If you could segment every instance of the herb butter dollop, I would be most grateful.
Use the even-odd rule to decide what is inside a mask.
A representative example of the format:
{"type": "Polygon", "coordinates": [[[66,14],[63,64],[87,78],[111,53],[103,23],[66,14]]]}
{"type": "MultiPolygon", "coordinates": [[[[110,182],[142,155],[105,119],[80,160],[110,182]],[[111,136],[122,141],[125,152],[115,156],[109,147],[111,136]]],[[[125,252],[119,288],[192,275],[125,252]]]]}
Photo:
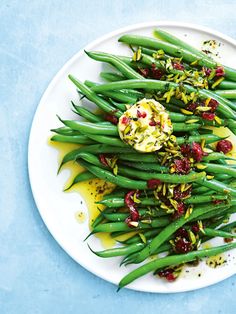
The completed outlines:
{"type": "Polygon", "coordinates": [[[118,128],[120,137],[123,141],[131,146],[138,151],[143,152],[151,152],[159,150],[163,145],[169,138],[173,131],[173,127],[170,120],[169,115],[165,109],[165,107],[158,102],[153,99],[148,99],[144,98],[135,104],[126,111],[124,113],[119,119],[118,128]]]}

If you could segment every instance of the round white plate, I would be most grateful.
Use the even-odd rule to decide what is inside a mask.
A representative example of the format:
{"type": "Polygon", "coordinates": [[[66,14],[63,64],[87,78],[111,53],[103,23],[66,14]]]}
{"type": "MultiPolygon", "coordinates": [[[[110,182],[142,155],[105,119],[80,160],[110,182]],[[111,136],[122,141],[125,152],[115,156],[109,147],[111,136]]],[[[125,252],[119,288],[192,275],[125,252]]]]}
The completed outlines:
{"type": "MultiPolygon", "coordinates": [[[[82,208],[86,210],[84,201],[81,206],[82,197],[77,193],[65,193],[61,191],[68,177],[68,171],[64,170],[59,176],[56,175],[58,164],[58,152],[47,144],[51,128],[60,126],[56,114],[64,118],[74,118],[69,101],[74,100],[78,102],[78,97],[75,87],[67,78],[70,73],[82,80],[88,79],[94,81],[99,81],[99,72],[105,67],[100,62],[96,62],[88,58],[81,50],[65,64],[49,85],[40,102],[33,121],[29,142],[28,157],[28,164],[31,187],[39,211],[47,227],[55,239],[68,254],[82,266],[98,276],[116,285],[124,275],[131,271],[133,267],[119,267],[119,258],[104,259],[97,257],[88,249],[87,244],[83,240],[89,232],[88,221],[80,225],[75,219],[75,212],[82,208]]],[[[130,26],[111,33],[95,41],[87,46],[84,50],[96,50],[105,51],[117,54],[126,54],[131,52],[123,45],[118,43],[117,39],[124,33],[133,33],[151,36],[155,26],[162,28],[183,39],[196,47],[201,47],[203,40],[215,39],[222,44],[219,48],[222,63],[236,68],[236,42],[230,38],[217,32],[202,27],[171,22],[155,22],[130,26]]],[[[216,283],[235,274],[236,265],[232,258],[235,253],[231,252],[231,257],[226,265],[215,269],[210,268],[203,262],[197,268],[190,268],[190,272],[185,272],[175,283],[168,283],[153,276],[151,274],[137,280],[129,286],[129,288],[142,291],[166,293],[193,290],[216,283]]],[[[91,236],[88,242],[94,250],[101,250],[100,240],[91,236]]]]}

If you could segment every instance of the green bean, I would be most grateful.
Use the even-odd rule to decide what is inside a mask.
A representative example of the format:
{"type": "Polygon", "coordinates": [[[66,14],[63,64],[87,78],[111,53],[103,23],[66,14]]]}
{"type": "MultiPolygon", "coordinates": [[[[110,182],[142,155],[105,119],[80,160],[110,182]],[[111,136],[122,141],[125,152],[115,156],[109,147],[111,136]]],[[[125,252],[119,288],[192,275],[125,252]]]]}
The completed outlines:
{"type": "Polygon", "coordinates": [[[111,82],[116,81],[126,80],[125,79],[125,77],[119,74],[112,72],[100,72],[100,77],[106,80],[111,82]]]}
{"type": "Polygon", "coordinates": [[[236,241],[225,245],[207,249],[205,249],[184,254],[168,256],[166,257],[156,259],[143,265],[132,271],[127,275],[120,281],[118,290],[129,284],[138,278],[148,273],[153,271],[160,270],[168,266],[174,266],[192,261],[198,259],[206,257],[215,256],[222,253],[232,249],[236,248],[236,241]]]}
{"type": "Polygon", "coordinates": [[[115,137],[106,136],[100,135],[90,134],[85,135],[89,138],[91,138],[93,141],[94,144],[94,141],[100,143],[104,144],[108,144],[108,146],[111,142],[113,146],[125,148],[125,147],[129,147],[128,145],[121,140],[115,137]]]}
{"type": "Polygon", "coordinates": [[[120,117],[122,114],[122,112],[113,107],[107,102],[105,100],[98,96],[89,88],[73,76],[71,75],[68,76],[68,77],[85,96],[91,101],[95,103],[98,107],[104,111],[109,113],[113,113],[115,116],[120,117]]]}
{"type": "Polygon", "coordinates": [[[207,144],[213,143],[217,141],[222,140],[223,138],[213,134],[202,134],[198,136],[193,136],[185,137],[187,136],[182,137],[178,137],[176,138],[177,144],[182,145],[180,144],[196,142],[200,142],[204,139],[207,144]]]}
{"type": "Polygon", "coordinates": [[[110,222],[99,225],[92,229],[92,234],[96,233],[103,232],[130,231],[142,230],[145,229],[162,227],[168,225],[170,221],[169,218],[164,217],[160,217],[157,219],[150,220],[150,222],[149,223],[145,223],[139,222],[137,227],[133,228],[133,229],[128,226],[125,222],[110,222]]]}
{"type": "Polygon", "coordinates": [[[89,110],[88,109],[81,106],[75,105],[73,101],[72,100],[72,105],[76,112],[77,113],[84,118],[90,122],[101,122],[105,120],[100,116],[93,113],[89,110]]]}
{"type": "Polygon", "coordinates": [[[171,103],[172,99],[171,99],[169,103],[166,103],[162,102],[162,104],[169,112],[174,113],[181,113],[181,109],[180,111],[181,108],[176,106],[175,104],[171,103]]]}
{"type": "Polygon", "coordinates": [[[211,202],[217,200],[227,200],[229,198],[228,195],[222,195],[219,194],[215,195],[209,195],[211,196],[205,195],[191,196],[191,197],[184,200],[184,203],[187,204],[195,204],[211,202]]]}
{"type": "Polygon", "coordinates": [[[144,190],[147,189],[147,183],[146,181],[136,180],[129,179],[129,178],[118,175],[116,176],[112,174],[112,173],[108,171],[92,165],[88,163],[81,160],[80,161],[79,163],[89,171],[99,178],[115,184],[122,187],[129,189],[140,189],[144,190]]]}
{"type": "Polygon", "coordinates": [[[232,231],[236,226],[236,221],[235,221],[231,223],[230,223],[219,228],[218,230],[220,230],[228,232],[232,231]]]}
{"type": "Polygon", "coordinates": [[[223,165],[227,165],[227,163],[225,159],[221,159],[221,158],[217,160],[217,163],[223,165]]]}
{"type": "Polygon", "coordinates": [[[234,82],[225,80],[221,82],[218,86],[218,88],[223,89],[228,89],[226,90],[232,89],[236,89],[236,82],[234,82]]]}
{"type": "Polygon", "coordinates": [[[163,30],[159,29],[155,29],[153,33],[154,33],[154,36],[158,37],[158,38],[163,40],[180,47],[185,49],[197,55],[202,58],[211,59],[209,60],[214,61],[208,55],[201,51],[190,45],[184,41],[183,41],[177,37],[163,30]]]}
{"type": "Polygon", "coordinates": [[[216,174],[214,177],[215,179],[223,181],[226,180],[230,179],[232,177],[230,175],[226,174],[222,173],[224,174],[216,174]]]}
{"type": "Polygon", "coordinates": [[[204,214],[225,207],[225,205],[219,204],[215,204],[210,206],[208,205],[197,207],[195,207],[191,214],[187,217],[182,216],[177,220],[171,223],[158,234],[144,249],[140,252],[138,258],[133,262],[138,263],[143,261],[150,255],[152,255],[155,250],[163,243],[177,230],[185,224],[198,217],[204,214]]]}
{"type": "MultiPolygon", "coordinates": [[[[129,217],[130,214],[129,213],[125,213],[115,212],[117,213],[113,213],[103,214],[103,216],[106,220],[110,222],[110,221],[115,222],[124,222],[127,217],[129,217]]],[[[139,212],[140,214],[140,211],[139,212]]]]}
{"type": "Polygon", "coordinates": [[[172,123],[173,127],[173,132],[187,132],[193,130],[199,129],[201,126],[201,124],[195,123],[188,124],[182,123],[172,123]]]}
{"type": "Polygon", "coordinates": [[[104,218],[103,214],[106,213],[110,213],[114,211],[114,209],[112,208],[106,208],[102,210],[95,219],[91,224],[92,228],[94,228],[100,224],[104,219],[104,218]]]}
{"type": "MultiPolygon", "coordinates": [[[[119,160],[132,161],[136,161],[144,163],[157,163],[158,159],[158,156],[154,154],[144,153],[141,153],[137,154],[119,154],[117,155],[119,160]]],[[[166,170],[166,167],[162,167],[158,165],[156,166],[159,167],[160,167],[160,172],[162,168],[162,170],[166,170]]]]}
{"type": "MultiPolygon", "coordinates": [[[[117,208],[121,207],[125,205],[124,200],[124,198],[119,197],[116,197],[112,198],[107,198],[102,200],[96,203],[100,204],[105,205],[108,207],[112,207],[117,208]]],[[[142,200],[140,205],[146,206],[155,205],[160,205],[160,201],[157,200],[152,198],[147,198],[149,199],[142,199],[142,200]]]]}
{"type": "Polygon", "coordinates": [[[201,134],[213,134],[213,130],[211,129],[205,129],[203,128],[197,131],[201,134]]]}
{"type": "Polygon", "coordinates": [[[58,171],[60,171],[61,167],[66,163],[71,161],[75,161],[78,157],[81,152],[87,152],[99,154],[108,153],[132,153],[137,153],[134,149],[127,147],[116,147],[111,145],[101,144],[94,144],[96,145],[91,145],[83,147],[81,147],[70,152],[65,155],[62,160],[58,171]]]}
{"type": "Polygon", "coordinates": [[[114,102],[114,99],[109,98],[109,100],[113,106],[114,106],[119,109],[123,112],[127,110],[126,104],[116,102],[115,100],[114,102]]]}
{"type": "MultiPolygon", "coordinates": [[[[206,225],[208,228],[215,229],[221,225],[223,222],[224,224],[225,218],[226,220],[226,215],[222,216],[220,218],[216,218],[209,220],[209,221],[206,225]],[[213,223],[212,221],[213,219],[213,223]]],[[[221,228],[217,229],[220,230],[220,229],[221,228]]]]}
{"type": "Polygon", "coordinates": [[[70,185],[65,189],[63,190],[65,191],[69,190],[71,187],[78,183],[86,181],[92,179],[96,178],[93,174],[87,171],[80,173],[75,177],[70,185]]]}
{"type": "Polygon", "coordinates": [[[227,166],[215,164],[213,164],[201,162],[201,163],[196,164],[196,167],[202,167],[199,169],[204,169],[206,171],[211,173],[222,174],[227,174],[233,177],[236,177],[236,169],[229,167],[229,165],[227,166]]]}
{"type": "Polygon", "coordinates": [[[97,52],[93,51],[91,52],[85,51],[86,54],[91,58],[95,60],[108,63],[112,65],[124,75],[125,77],[130,79],[135,78],[141,78],[143,77],[139,74],[129,66],[126,64],[118,57],[117,56],[102,52],[97,52]]]}
{"type": "Polygon", "coordinates": [[[140,243],[135,243],[137,244],[132,244],[128,246],[109,249],[101,251],[96,251],[92,250],[90,246],[89,247],[90,250],[96,255],[103,258],[114,257],[119,256],[123,256],[129,254],[134,253],[140,250],[144,247],[144,244],[140,243]]]}
{"type": "MultiPolygon", "coordinates": [[[[173,56],[180,58],[189,63],[191,63],[197,60],[199,66],[205,66],[211,68],[216,68],[218,63],[206,56],[205,57],[185,49],[172,44],[168,43],[148,37],[135,35],[126,34],[120,37],[118,41],[124,43],[137,45],[142,47],[143,46],[147,48],[156,49],[162,49],[167,53],[173,56]]],[[[224,66],[225,76],[234,82],[236,79],[236,70],[224,66]]]]}
{"type": "Polygon", "coordinates": [[[109,194],[104,195],[102,199],[104,200],[105,199],[110,199],[118,197],[118,198],[120,197],[122,198],[126,196],[124,195],[128,192],[126,190],[122,191],[121,191],[117,190],[119,191],[113,191],[109,194]]]}
{"type": "MultiPolygon", "coordinates": [[[[143,235],[146,240],[152,238],[158,234],[162,229],[160,228],[158,229],[154,229],[146,231],[143,232],[143,235]]],[[[124,242],[124,243],[130,245],[128,244],[132,244],[140,242],[141,238],[139,234],[135,235],[137,234],[134,235],[125,241],[124,242]]]]}
{"type": "MultiPolygon", "coordinates": [[[[168,252],[172,247],[170,243],[165,243],[161,245],[155,252],[155,254],[159,254],[164,252],[168,252]]],[[[128,264],[132,264],[132,260],[135,259],[138,253],[138,252],[130,254],[121,262],[120,266],[121,265],[125,264],[125,266],[130,265],[128,264]]]]}
{"type": "MultiPolygon", "coordinates": [[[[167,173],[169,172],[169,168],[164,166],[161,166],[156,163],[148,163],[144,162],[139,163],[127,162],[122,162],[122,165],[125,165],[134,168],[141,169],[139,170],[155,171],[163,173],[167,173]]],[[[121,156],[120,160],[122,158],[121,156]]]]}
{"type": "Polygon", "coordinates": [[[49,130],[60,135],[67,135],[69,136],[73,135],[77,135],[81,134],[77,131],[75,131],[68,127],[62,127],[58,128],[49,130]]]}
{"type": "Polygon", "coordinates": [[[228,99],[235,99],[236,97],[236,90],[230,89],[232,90],[216,90],[213,92],[220,96],[228,99]]]}
{"type": "Polygon", "coordinates": [[[208,187],[200,186],[200,188],[198,184],[195,186],[197,186],[196,188],[193,184],[193,187],[192,194],[199,194],[203,193],[210,190],[209,189],[208,187]]]}
{"type": "MultiPolygon", "coordinates": [[[[228,199],[228,195],[198,195],[196,196],[192,196],[189,198],[184,200],[184,203],[189,204],[195,204],[202,203],[211,202],[215,200],[226,200],[228,199]]],[[[102,204],[107,206],[116,208],[121,207],[125,205],[124,198],[120,197],[115,197],[113,198],[107,198],[102,200],[97,204],[102,204]]],[[[155,198],[150,198],[146,199],[141,198],[138,200],[142,201],[137,205],[148,206],[156,206],[160,205],[160,201],[155,198]]]]}
{"type": "Polygon", "coordinates": [[[80,135],[62,135],[59,134],[52,136],[50,140],[54,142],[72,143],[81,144],[91,144],[96,143],[93,140],[88,137],[84,135],[78,134],[80,135]]]}
{"type": "Polygon", "coordinates": [[[84,133],[96,134],[103,135],[116,135],[120,134],[118,132],[117,126],[114,125],[110,123],[93,123],[80,121],[70,120],[61,120],[62,123],[74,130],[80,131],[84,133]]]}
{"type": "Polygon", "coordinates": [[[182,100],[174,98],[171,98],[170,100],[171,104],[178,106],[178,108],[185,108],[186,106],[184,102],[182,100]]]}
{"type": "Polygon", "coordinates": [[[214,160],[216,161],[220,159],[231,160],[236,160],[235,158],[232,158],[228,156],[223,154],[224,153],[212,152],[214,153],[210,153],[209,155],[203,157],[203,161],[214,161],[214,160]]]}
{"type": "MultiPolygon", "coordinates": [[[[169,112],[169,114],[171,121],[178,122],[184,122],[188,120],[189,118],[190,120],[189,116],[187,116],[183,114],[175,112],[169,112]]],[[[199,119],[199,117],[197,116],[191,116],[191,119],[199,119]]]]}
{"type": "MultiPolygon", "coordinates": [[[[153,210],[152,212],[148,209],[140,209],[139,207],[139,209],[140,221],[142,222],[143,218],[145,220],[150,218],[154,218],[166,216],[169,215],[163,210],[153,210]]],[[[109,221],[123,221],[130,216],[130,213],[120,212],[117,212],[113,213],[104,213],[103,216],[109,221]]]]}
{"type": "MultiPolygon", "coordinates": [[[[133,104],[137,102],[138,98],[130,93],[125,93],[121,91],[110,91],[106,92],[102,92],[102,94],[110,98],[117,100],[121,102],[124,102],[129,104],[133,104]]],[[[90,88],[95,86],[99,86],[99,84],[87,80],[83,83],[90,88]]]]}
{"type": "Polygon", "coordinates": [[[200,216],[196,219],[193,219],[193,221],[200,220],[206,220],[223,216],[228,214],[235,213],[236,209],[235,206],[231,206],[232,204],[235,205],[235,200],[232,200],[230,204],[230,205],[225,206],[227,205],[223,204],[223,209],[219,212],[214,212],[214,211],[207,213],[205,213],[200,216]]]}
{"type": "Polygon", "coordinates": [[[236,189],[231,187],[230,186],[216,180],[212,179],[213,180],[209,180],[203,179],[205,180],[199,181],[199,184],[219,192],[232,195],[232,196],[236,196],[236,189]]]}
{"type": "MultiPolygon", "coordinates": [[[[123,88],[139,88],[153,90],[167,91],[171,88],[175,88],[179,86],[178,84],[171,82],[161,81],[149,79],[131,79],[133,80],[126,81],[114,82],[100,85],[93,88],[92,89],[93,91],[98,92],[110,90],[119,90],[123,88]]],[[[230,118],[235,119],[236,117],[236,113],[230,108],[225,103],[225,98],[223,102],[220,97],[221,96],[215,95],[218,97],[215,97],[219,103],[219,105],[217,109],[221,114],[227,118],[230,118]]],[[[203,90],[198,90],[199,95],[203,97],[208,98],[208,96],[213,94],[209,91],[203,90]]],[[[189,85],[183,85],[187,92],[193,92],[197,93],[197,90],[193,87],[189,85]]]]}
{"type": "Polygon", "coordinates": [[[118,172],[122,174],[123,175],[127,175],[135,178],[139,178],[143,180],[158,179],[164,182],[175,184],[176,183],[187,183],[201,180],[206,176],[205,172],[198,173],[194,172],[192,172],[186,175],[182,175],[180,176],[176,174],[171,174],[151,173],[145,172],[137,170],[129,169],[127,167],[119,166],[118,172]]]}
{"type": "Polygon", "coordinates": [[[215,237],[232,238],[236,238],[236,235],[231,234],[231,233],[219,230],[216,230],[208,228],[204,228],[204,234],[207,236],[211,237],[215,237]]]}

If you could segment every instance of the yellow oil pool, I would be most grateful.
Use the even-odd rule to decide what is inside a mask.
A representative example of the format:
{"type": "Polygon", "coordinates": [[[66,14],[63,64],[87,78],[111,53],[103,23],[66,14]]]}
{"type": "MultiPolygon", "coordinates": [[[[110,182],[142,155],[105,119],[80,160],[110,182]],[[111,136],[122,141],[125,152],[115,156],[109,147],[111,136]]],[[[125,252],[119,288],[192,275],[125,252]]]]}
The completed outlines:
{"type": "MultiPolygon", "coordinates": [[[[80,210],[75,213],[75,218],[77,222],[81,223],[85,222],[87,215],[89,216],[89,224],[91,227],[91,224],[98,215],[100,211],[104,209],[104,206],[96,204],[96,202],[100,201],[104,195],[110,193],[115,187],[115,185],[104,181],[99,179],[92,179],[77,184],[73,186],[70,190],[64,193],[78,192],[83,198],[86,204],[88,209],[88,213],[83,212],[80,210]]],[[[63,143],[53,142],[49,140],[48,143],[51,147],[55,148],[58,152],[58,164],[59,166],[64,156],[71,151],[79,148],[82,145],[63,143]]],[[[64,189],[66,189],[72,182],[75,176],[84,171],[84,169],[77,163],[72,161],[67,163],[63,166],[61,170],[66,169],[70,170],[70,174],[68,179],[65,183],[64,189]]],[[[114,246],[116,242],[109,234],[103,233],[95,234],[100,240],[105,249],[114,246]]]]}

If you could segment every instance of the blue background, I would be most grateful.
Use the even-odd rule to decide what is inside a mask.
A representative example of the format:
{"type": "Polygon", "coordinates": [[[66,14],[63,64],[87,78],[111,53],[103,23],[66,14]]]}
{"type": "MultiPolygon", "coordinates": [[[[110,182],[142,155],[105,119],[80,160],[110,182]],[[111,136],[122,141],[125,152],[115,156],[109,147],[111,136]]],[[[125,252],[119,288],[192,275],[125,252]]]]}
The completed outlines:
{"type": "Polygon", "coordinates": [[[181,313],[185,311],[191,313],[236,313],[235,276],[211,287],[187,293],[167,295],[142,293],[124,290],[117,294],[115,286],[96,277],[79,266],[63,251],[50,235],[40,217],[31,194],[27,171],[27,146],[31,123],[41,96],[52,78],[65,62],[87,43],[108,32],[130,24],[147,21],[173,20],[196,23],[210,27],[236,38],[235,15],[236,1],[183,0],[175,1],[110,0],[86,1],[77,0],[67,1],[52,1],[48,0],[34,1],[0,1],[0,141],[1,153],[0,172],[1,176],[0,183],[0,299],[0,314],[23,313],[110,313],[181,313]]]}

